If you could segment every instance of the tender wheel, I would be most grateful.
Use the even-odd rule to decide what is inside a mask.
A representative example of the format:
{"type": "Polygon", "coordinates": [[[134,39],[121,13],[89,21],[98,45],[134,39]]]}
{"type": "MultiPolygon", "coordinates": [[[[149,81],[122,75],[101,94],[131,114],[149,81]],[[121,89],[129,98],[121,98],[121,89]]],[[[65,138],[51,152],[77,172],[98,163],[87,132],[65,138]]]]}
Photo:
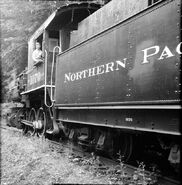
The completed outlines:
{"type": "Polygon", "coordinates": [[[46,127],[46,115],[42,107],[38,110],[37,116],[37,120],[36,118],[37,122],[37,128],[38,126],[37,130],[37,134],[39,137],[43,137],[45,135],[46,127]]]}
{"type": "MultiPolygon", "coordinates": [[[[33,122],[37,121],[36,120],[36,112],[34,108],[33,107],[30,111],[28,119],[28,121],[33,122]]],[[[28,131],[32,137],[35,133],[35,131],[36,131],[34,126],[30,127],[32,126],[28,126],[28,131]]]]}

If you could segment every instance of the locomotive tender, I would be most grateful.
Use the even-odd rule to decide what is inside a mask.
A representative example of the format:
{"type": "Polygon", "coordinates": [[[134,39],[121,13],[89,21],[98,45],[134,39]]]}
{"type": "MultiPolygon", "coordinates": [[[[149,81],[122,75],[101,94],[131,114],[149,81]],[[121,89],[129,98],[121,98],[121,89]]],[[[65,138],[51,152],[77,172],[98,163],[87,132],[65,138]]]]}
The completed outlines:
{"type": "Polygon", "coordinates": [[[181,32],[181,0],[170,0],[154,1],[132,0],[113,0],[102,7],[95,3],[75,3],[58,8],[40,27],[28,41],[28,69],[20,75],[20,82],[21,100],[25,105],[17,115],[22,125],[23,133],[30,132],[33,136],[36,132],[39,136],[48,135],[56,135],[74,140],[84,149],[101,153],[114,157],[119,150],[125,161],[135,158],[149,162],[156,163],[163,168],[171,168],[176,174],[180,163],[180,151],[179,140],[181,136],[179,114],[181,108],[180,103],[180,59],[182,51],[181,32]],[[44,55],[44,61],[34,64],[32,57],[35,41],[40,41],[44,55]]]}

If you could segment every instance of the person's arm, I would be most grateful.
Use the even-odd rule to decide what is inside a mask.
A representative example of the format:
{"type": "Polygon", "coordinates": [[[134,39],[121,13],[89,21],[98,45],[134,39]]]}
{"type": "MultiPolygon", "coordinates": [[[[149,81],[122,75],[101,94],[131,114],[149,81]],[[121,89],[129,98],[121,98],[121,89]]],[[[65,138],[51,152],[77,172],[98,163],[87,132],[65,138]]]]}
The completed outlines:
{"type": "Polygon", "coordinates": [[[38,60],[36,54],[36,50],[34,50],[32,54],[32,57],[33,61],[37,62],[38,60]]]}
{"type": "Polygon", "coordinates": [[[32,55],[32,57],[35,62],[42,61],[43,61],[42,55],[42,51],[38,51],[40,52],[38,54],[36,50],[35,50],[32,55]]]}

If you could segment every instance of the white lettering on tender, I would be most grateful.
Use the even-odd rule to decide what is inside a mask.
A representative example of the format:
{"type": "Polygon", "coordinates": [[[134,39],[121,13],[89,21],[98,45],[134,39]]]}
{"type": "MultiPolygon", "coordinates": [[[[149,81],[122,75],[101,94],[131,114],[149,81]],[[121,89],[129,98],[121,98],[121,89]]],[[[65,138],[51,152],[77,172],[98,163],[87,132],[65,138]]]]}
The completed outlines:
{"type": "Polygon", "coordinates": [[[181,42],[177,45],[176,50],[176,51],[178,54],[182,54],[182,51],[180,51],[181,46],[182,42],[181,42]]]}
{"type": "Polygon", "coordinates": [[[77,77],[76,75],[76,80],[82,79],[81,74],[82,76],[82,72],[80,72],[76,73],[77,77]]]}
{"type": "Polygon", "coordinates": [[[145,52],[144,53],[143,61],[142,64],[147,63],[149,63],[148,59],[147,61],[148,57],[150,57],[157,54],[158,53],[160,49],[159,46],[155,45],[157,46],[153,46],[149,48],[147,48],[141,51],[145,52]],[[155,51],[149,54],[148,55],[148,51],[151,51],[149,50],[155,51]]]}
{"type": "Polygon", "coordinates": [[[71,81],[75,81],[76,77],[75,73],[71,74],[71,81]]]}
{"type": "MultiPolygon", "coordinates": [[[[101,65],[87,69],[78,72],[72,73],[70,72],[64,75],[64,83],[66,83],[71,81],[80,80],[90,77],[103,74],[108,73],[115,71],[117,71],[123,68],[125,69],[126,68],[126,64],[127,58],[123,58],[123,60],[122,61],[118,60],[114,62],[111,62],[101,65]]],[[[150,63],[149,58],[157,54],[159,54],[160,48],[158,45],[154,45],[156,46],[152,46],[143,50],[143,62],[142,60],[141,64],[146,64],[150,63]]],[[[175,56],[170,50],[168,47],[169,46],[165,46],[161,53],[159,58],[156,60],[161,60],[175,56]]],[[[30,81],[32,84],[35,83],[41,79],[40,74],[38,73],[31,76],[30,77],[30,81]]],[[[177,45],[176,50],[176,51],[178,54],[182,54],[181,47],[182,42],[181,42],[177,45]]]]}
{"type": "Polygon", "coordinates": [[[106,68],[105,73],[107,73],[113,71],[114,71],[113,66],[114,68],[114,62],[111,62],[106,64],[106,68]],[[110,71],[109,70],[110,68],[110,71]]]}
{"type": "MultiPolygon", "coordinates": [[[[155,55],[159,53],[160,49],[160,47],[156,45],[157,46],[154,46],[147,48],[141,51],[145,52],[144,53],[142,64],[149,63],[150,61],[149,62],[148,58],[155,55]],[[151,54],[151,50],[153,51],[151,54]]],[[[168,46],[165,46],[159,58],[158,59],[158,60],[162,60],[166,58],[174,57],[175,56],[174,53],[172,53],[168,46]]],[[[182,42],[181,42],[177,45],[176,50],[176,51],[178,54],[182,54],[181,47],[182,42]]]]}
{"type": "Polygon", "coordinates": [[[102,65],[99,65],[101,66],[97,66],[97,74],[100,75],[100,74],[104,74],[104,67],[106,66],[102,65]]]}
{"type": "Polygon", "coordinates": [[[111,62],[106,64],[101,65],[91,68],[81,71],[74,73],[70,73],[70,72],[66,74],[65,73],[64,79],[64,83],[72,81],[84,79],[90,77],[97,76],[95,75],[100,75],[105,73],[109,73],[110,72],[119,70],[121,68],[126,68],[126,58],[124,58],[123,61],[119,61],[119,60],[115,62],[111,62]]]}
{"type": "Polygon", "coordinates": [[[86,78],[86,73],[88,73],[88,70],[81,71],[83,72],[83,78],[86,78]]]}
{"type": "Polygon", "coordinates": [[[159,60],[165,59],[164,58],[164,57],[168,58],[174,56],[167,46],[166,45],[160,56],[158,59],[159,60]]]}
{"type": "Polygon", "coordinates": [[[67,79],[68,82],[69,80],[70,82],[70,77],[71,73],[67,74],[65,74],[65,83],[67,79]]]}
{"type": "Polygon", "coordinates": [[[88,73],[88,77],[95,76],[96,75],[95,72],[95,67],[93,68],[88,69],[89,75],[88,73]]]}
{"type": "Polygon", "coordinates": [[[119,70],[119,66],[118,68],[119,65],[124,68],[126,68],[126,62],[127,58],[125,58],[124,57],[123,62],[119,61],[116,61],[117,65],[116,71],[117,70],[119,70]]]}

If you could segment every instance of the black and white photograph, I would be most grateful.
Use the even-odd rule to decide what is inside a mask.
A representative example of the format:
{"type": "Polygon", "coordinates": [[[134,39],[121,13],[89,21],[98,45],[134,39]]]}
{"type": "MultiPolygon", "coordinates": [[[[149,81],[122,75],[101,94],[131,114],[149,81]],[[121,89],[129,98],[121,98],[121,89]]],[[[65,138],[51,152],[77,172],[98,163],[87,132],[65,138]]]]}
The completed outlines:
{"type": "Polygon", "coordinates": [[[181,39],[182,21],[182,0],[49,0],[0,0],[0,82],[1,86],[0,97],[0,185],[61,185],[67,184],[144,185],[181,185],[181,127],[180,123],[181,103],[181,65],[182,43],[181,39]]]}

